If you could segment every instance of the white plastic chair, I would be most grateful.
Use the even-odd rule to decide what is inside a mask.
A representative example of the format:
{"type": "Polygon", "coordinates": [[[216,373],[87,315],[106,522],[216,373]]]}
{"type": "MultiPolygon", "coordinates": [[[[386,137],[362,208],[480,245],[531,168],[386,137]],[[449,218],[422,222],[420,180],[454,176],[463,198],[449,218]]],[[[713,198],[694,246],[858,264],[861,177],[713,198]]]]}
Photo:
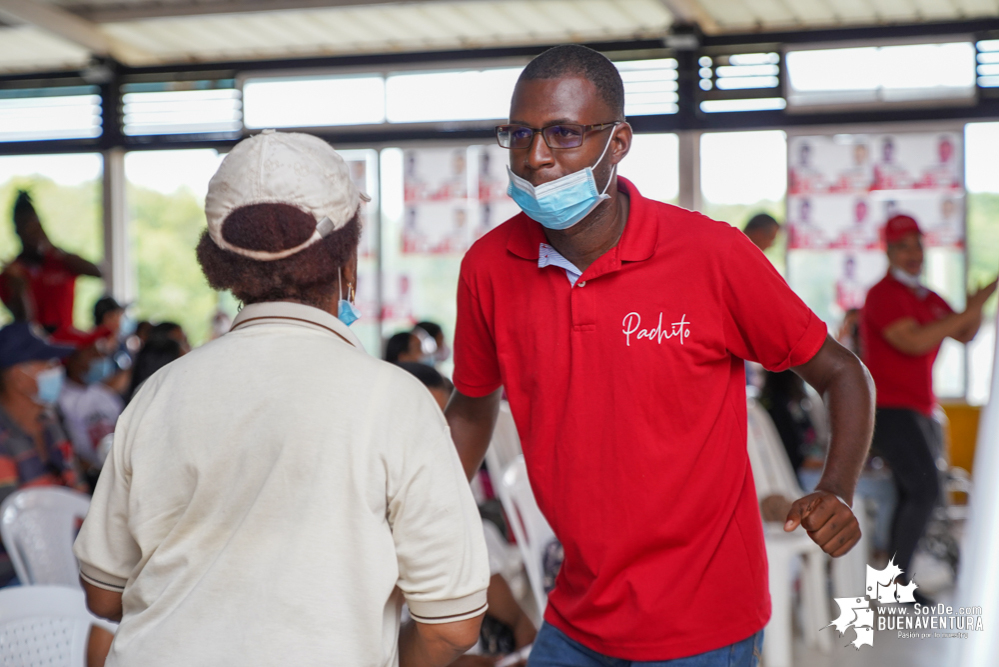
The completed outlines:
{"type": "Polygon", "coordinates": [[[10,557],[17,577],[24,585],[55,585],[79,587],[78,563],[72,551],[78,521],[86,516],[91,499],[83,493],[60,487],[38,487],[19,490],[9,495],[0,506],[0,536],[10,557]]]}
{"type": "Polygon", "coordinates": [[[0,664],[21,667],[85,667],[87,644],[91,625],[97,625],[114,634],[115,625],[95,617],[86,609],[84,592],[78,587],[72,588],[61,586],[21,586],[0,589],[0,664]]]}
{"type": "Polygon", "coordinates": [[[508,401],[501,401],[497,420],[489,447],[486,453],[486,461],[495,490],[500,484],[499,478],[502,474],[516,458],[522,454],[522,449],[520,439],[508,401]]]}
{"type": "MultiPolygon", "coordinates": [[[[800,527],[791,533],[784,533],[782,523],[772,524],[764,522],[764,532],[767,554],[772,613],[765,635],[763,650],[764,661],[767,667],[791,667],[793,638],[792,624],[793,562],[802,559],[801,581],[803,633],[806,644],[827,653],[832,650],[832,636],[819,630],[829,623],[829,600],[826,584],[826,568],[828,557],[800,527]]],[[[755,399],[749,398],[747,402],[748,426],[748,452],[759,499],[778,493],[793,501],[805,495],[797,481],[783,445],[769,416],[755,399]]]]}
{"type": "Polygon", "coordinates": [[[516,457],[503,473],[498,494],[510,523],[520,550],[539,612],[543,613],[547,603],[547,595],[544,589],[543,557],[547,547],[556,537],[539,509],[529,482],[525,461],[522,455],[516,457]]]}

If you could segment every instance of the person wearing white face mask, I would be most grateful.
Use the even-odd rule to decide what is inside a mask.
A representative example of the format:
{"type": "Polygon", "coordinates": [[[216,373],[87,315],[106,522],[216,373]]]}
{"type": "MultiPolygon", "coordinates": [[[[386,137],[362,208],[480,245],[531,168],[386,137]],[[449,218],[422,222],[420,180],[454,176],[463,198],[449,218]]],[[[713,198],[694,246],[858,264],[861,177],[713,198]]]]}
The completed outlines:
{"type": "Polygon", "coordinates": [[[858,358],[828,337],[826,325],[790,290],[765,257],[739,229],[683,209],[647,199],[616,170],[631,146],[632,130],[624,115],[624,86],[616,66],[598,51],[567,44],[538,55],[521,73],[512,96],[509,123],[496,128],[497,142],[510,151],[508,193],[524,211],[481,237],[464,256],[459,282],[454,349],[454,392],[445,412],[469,478],[482,463],[505,389],[521,441],[532,490],[565,553],[529,663],[533,667],[588,667],[622,661],[650,663],[737,667],[755,666],[770,610],[763,531],[746,448],[747,424],[744,359],[778,372],[791,368],[828,397],[833,425],[829,457],[816,492],[794,501],[783,528],[790,532],[801,526],[828,555],[841,556],[860,540],[859,524],[849,504],[869,447],[873,412],[869,379],[858,358]]]}
{"type": "Polygon", "coordinates": [[[62,390],[65,372],[59,361],[73,352],[73,348],[54,345],[38,330],[23,321],[0,328],[0,501],[16,489],[26,485],[61,485],[82,489],[72,446],[60,425],[54,409],[62,390]]]}
{"type": "MultiPolygon", "coordinates": [[[[932,369],[941,344],[947,337],[966,344],[976,336],[982,321],[982,308],[998,287],[995,281],[968,296],[964,312],[954,312],[943,298],[925,286],[921,281],[924,259],[922,232],[915,219],[907,215],[895,215],[887,221],[884,230],[889,266],[888,274],[869,290],[861,315],[860,327],[863,355],[874,379],[877,391],[876,427],[873,447],[890,465],[899,495],[891,532],[889,551],[908,579],[911,559],[937,501],[940,492],[935,461],[943,443],[940,426],[932,417],[937,402],[933,392],[932,369]]],[[[928,603],[916,589],[917,601],[928,603]]]]}

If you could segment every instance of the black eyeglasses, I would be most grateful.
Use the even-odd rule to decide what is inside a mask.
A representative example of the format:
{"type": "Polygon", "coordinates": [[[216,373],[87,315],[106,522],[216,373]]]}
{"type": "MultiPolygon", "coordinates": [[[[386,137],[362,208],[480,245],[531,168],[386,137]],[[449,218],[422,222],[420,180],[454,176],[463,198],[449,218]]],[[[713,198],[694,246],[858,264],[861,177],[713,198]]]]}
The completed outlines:
{"type": "Polygon", "coordinates": [[[557,124],[538,129],[523,125],[501,125],[495,127],[497,140],[500,146],[509,149],[520,149],[529,148],[533,142],[534,135],[540,133],[544,139],[547,146],[554,149],[561,149],[578,147],[582,145],[584,136],[587,132],[603,130],[621,123],[623,121],[613,121],[604,123],[587,125],[575,124],[557,124]]]}

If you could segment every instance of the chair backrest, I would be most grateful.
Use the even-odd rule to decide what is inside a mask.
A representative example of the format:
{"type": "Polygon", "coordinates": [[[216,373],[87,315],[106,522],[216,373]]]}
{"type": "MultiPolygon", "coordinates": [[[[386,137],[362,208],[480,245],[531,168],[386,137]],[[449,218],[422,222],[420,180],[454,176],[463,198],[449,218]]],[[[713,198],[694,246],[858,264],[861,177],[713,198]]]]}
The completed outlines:
{"type": "Polygon", "coordinates": [[[768,413],[754,398],[747,398],[748,430],[748,451],[758,498],[762,499],[770,495],[782,495],[793,501],[804,495],[790,462],[785,448],[768,413]]]}
{"type": "Polygon", "coordinates": [[[0,664],[24,667],[84,667],[90,626],[97,621],[86,609],[84,592],[78,587],[72,588],[61,586],[17,586],[0,589],[0,664]]]}
{"type": "Polygon", "coordinates": [[[486,459],[494,489],[500,486],[498,478],[522,452],[518,431],[508,402],[501,401],[496,424],[490,444],[486,454],[486,459]]]}
{"type": "Polygon", "coordinates": [[[78,564],[72,550],[79,522],[86,516],[91,499],[85,494],[61,487],[36,487],[13,492],[0,505],[0,536],[10,557],[16,574],[23,585],[44,585],[79,586],[78,564]]]}
{"type": "Polygon", "coordinates": [[[546,549],[556,540],[554,533],[539,509],[529,482],[524,458],[521,454],[513,460],[503,473],[501,480],[502,491],[499,495],[522,555],[526,571],[540,612],[544,611],[547,601],[544,583],[544,569],[543,562],[546,549]]]}

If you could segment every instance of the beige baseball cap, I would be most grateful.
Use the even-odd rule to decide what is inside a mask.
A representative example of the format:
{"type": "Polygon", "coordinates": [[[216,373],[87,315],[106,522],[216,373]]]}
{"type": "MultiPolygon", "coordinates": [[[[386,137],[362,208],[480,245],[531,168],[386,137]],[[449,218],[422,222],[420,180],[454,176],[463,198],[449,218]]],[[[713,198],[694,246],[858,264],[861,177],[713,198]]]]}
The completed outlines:
{"type": "Polygon", "coordinates": [[[259,134],[241,141],[230,151],[209,183],[205,205],[209,235],[219,247],[245,257],[261,261],[271,261],[283,259],[299,252],[346,225],[353,217],[361,201],[370,201],[370,197],[359,191],[351,179],[349,167],[344,160],[328,143],[317,137],[302,133],[287,133],[265,130],[259,134]],[[295,247],[275,252],[247,249],[232,245],[223,238],[223,226],[230,213],[241,207],[265,202],[291,205],[314,216],[317,228],[310,238],[295,247]]]}

